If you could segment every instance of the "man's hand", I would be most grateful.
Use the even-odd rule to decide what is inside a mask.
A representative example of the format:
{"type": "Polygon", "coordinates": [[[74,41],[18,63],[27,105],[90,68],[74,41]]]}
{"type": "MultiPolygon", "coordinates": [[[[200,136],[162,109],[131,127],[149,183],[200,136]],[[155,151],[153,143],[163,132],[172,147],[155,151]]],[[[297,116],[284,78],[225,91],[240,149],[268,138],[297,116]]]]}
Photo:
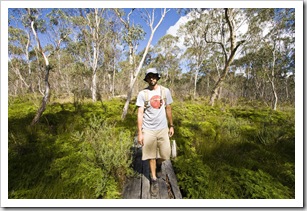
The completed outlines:
{"type": "Polygon", "coordinates": [[[143,135],[141,131],[139,134],[138,132],[138,143],[143,146],[144,144],[143,139],[143,135]]]}
{"type": "Polygon", "coordinates": [[[174,133],[174,127],[170,127],[169,130],[169,137],[172,137],[174,133]]]}

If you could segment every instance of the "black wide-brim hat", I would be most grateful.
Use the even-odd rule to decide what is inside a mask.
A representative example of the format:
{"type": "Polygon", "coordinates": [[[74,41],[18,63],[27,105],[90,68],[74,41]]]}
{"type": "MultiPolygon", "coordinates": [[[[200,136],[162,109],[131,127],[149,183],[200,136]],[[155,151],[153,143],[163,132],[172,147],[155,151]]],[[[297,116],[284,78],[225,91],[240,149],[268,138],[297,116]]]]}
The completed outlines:
{"type": "Polygon", "coordinates": [[[158,77],[158,81],[161,77],[159,73],[156,68],[150,68],[146,70],[145,76],[143,80],[146,81],[146,76],[151,73],[157,75],[158,77]]]}

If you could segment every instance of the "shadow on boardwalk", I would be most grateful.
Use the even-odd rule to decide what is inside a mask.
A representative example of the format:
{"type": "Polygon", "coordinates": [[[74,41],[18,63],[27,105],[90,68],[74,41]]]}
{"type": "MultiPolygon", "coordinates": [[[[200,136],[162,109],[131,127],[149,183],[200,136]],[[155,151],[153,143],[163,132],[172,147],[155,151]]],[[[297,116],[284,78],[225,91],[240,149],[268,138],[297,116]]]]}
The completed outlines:
{"type": "Polygon", "coordinates": [[[142,148],[136,148],[135,152],[134,169],[137,173],[136,177],[130,179],[125,186],[123,192],[123,198],[126,199],[183,199],[178,186],[176,177],[170,160],[164,161],[162,165],[162,176],[158,180],[159,188],[159,192],[156,197],[152,197],[150,193],[150,181],[149,164],[147,160],[143,161],[141,160],[142,154],[142,148]]]}

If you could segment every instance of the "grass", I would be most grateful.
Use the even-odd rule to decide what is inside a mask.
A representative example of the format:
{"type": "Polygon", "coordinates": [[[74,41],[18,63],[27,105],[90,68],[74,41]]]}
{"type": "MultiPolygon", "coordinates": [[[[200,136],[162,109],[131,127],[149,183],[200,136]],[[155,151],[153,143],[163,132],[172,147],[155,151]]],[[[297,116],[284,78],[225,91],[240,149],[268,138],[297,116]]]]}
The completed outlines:
{"type": "MultiPolygon", "coordinates": [[[[39,123],[33,127],[28,126],[33,118],[39,104],[28,99],[16,98],[9,100],[9,129],[8,133],[9,149],[9,198],[121,198],[121,192],[127,178],[133,175],[131,165],[132,159],[131,148],[136,130],[136,112],[132,102],[127,116],[125,120],[120,119],[124,101],[114,100],[94,103],[88,102],[50,102],[39,123]]],[[[208,106],[205,101],[176,101],[173,105],[173,116],[175,127],[175,134],[173,138],[177,143],[179,156],[173,161],[180,188],[184,198],[202,199],[263,198],[267,199],[294,198],[295,135],[294,116],[294,108],[287,107],[279,111],[273,111],[265,107],[259,107],[255,108],[251,106],[230,107],[226,105],[208,106]]]]}

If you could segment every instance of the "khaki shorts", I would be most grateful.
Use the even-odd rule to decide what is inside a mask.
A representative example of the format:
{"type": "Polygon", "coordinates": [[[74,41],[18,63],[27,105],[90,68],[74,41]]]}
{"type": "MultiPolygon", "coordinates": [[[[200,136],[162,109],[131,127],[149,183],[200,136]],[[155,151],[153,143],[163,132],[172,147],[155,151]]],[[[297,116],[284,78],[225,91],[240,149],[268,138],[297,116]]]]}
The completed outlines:
{"type": "Polygon", "coordinates": [[[151,130],[143,129],[144,144],[142,150],[142,160],[161,158],[166,160],[170,159],[170,155],[171,151],[170,145],[169,134],[168,135],[169,129],[167,128],[159,130],[151,130]]]}

